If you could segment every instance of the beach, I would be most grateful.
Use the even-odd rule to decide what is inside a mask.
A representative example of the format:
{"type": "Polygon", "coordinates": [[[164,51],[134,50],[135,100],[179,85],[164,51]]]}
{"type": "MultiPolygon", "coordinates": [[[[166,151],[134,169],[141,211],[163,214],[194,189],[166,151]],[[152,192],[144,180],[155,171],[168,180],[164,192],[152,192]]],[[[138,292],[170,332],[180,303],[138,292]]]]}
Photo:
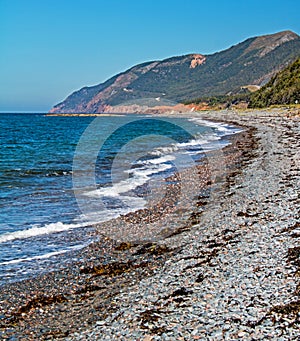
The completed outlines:
{"type": "MultiPolygon", "coordinates": [[[[165,198],[154,211],[165,219],[157,219],[161,233],[153,240],[133,238],[114,240],[108,236],[80,251],[80,257],[85,259],[61,271],[44,274],[33,279],[0,287],[0,338],[15,340],[49,340],[53,339],[84,340],[260,340],[268,339],[297,340],[299,333],[300,305],[299,292],[300,220],[299,216],[300,132],[299,113],[286,108],[239,112],[231,110],[216,112],[190,113],[198,118],[233,124],[242,128],[244,132],[231,136],[231,144],[222,150],[224,168],[218,170],[213,181],[205,175],[205,165],[200,165],[197,170],[204,180],[200,187],[196,206],[191,213],[188,206],[182,207],[173,203],[178,187],[171,184],[165,198]],[[169,206],[178,211],[172,221],[168,220],[169,206]],[[177,221],[181,216],[185,223],[177,221]]],[[[113,228],[134,221],[142,229],[150,215],[140,211],[110,223],[113,228]]],[[[102,227],[97,225],[94,233],[101,233],[102,227]]]]}

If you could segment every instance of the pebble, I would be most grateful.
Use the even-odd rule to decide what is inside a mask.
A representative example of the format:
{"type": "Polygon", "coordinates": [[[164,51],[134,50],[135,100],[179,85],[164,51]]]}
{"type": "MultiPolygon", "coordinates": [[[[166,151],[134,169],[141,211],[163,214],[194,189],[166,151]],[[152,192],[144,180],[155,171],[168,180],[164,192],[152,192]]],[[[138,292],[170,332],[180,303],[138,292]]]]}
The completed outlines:
{"type": "Polygon", "coordinates": [[[147,341],[166,340],[296,340],[299,335],[299,326],[295,321],[300,319],[300,313],[286,316],[272,312],[272,308],[289,304],[299,299],[295,292],[299,281],[295,274],[298,266],[287,260],[288,249],[299,246],[299,239],[293,237],[293,231],[289,231],[289,227],[300,224],[299,216],[300,202],[300,178],[299,155],[295,152],[300,150],[300,125],[297,119],[287,119],[282,112],[259,111],[240,114],[229,112],[203,113],[193,113],[198,117],[233,122],[241,126],[253,127],[257,146],[249,146],[245,150],[249,155],[242,158],[236,176],[228,178],[216,193],[212,193],[210,199],[197,224],[190,229],[165,239],[163,243],[172,250],[176,249],[165,262],[148,276],[143,277],[132,286],[124,287],[115,294],[114,299],[115,303],[113,312],[108,311],[104,320],[100,315],[97,321],[64,338],[66,340],[142,340],[147,341]]]}

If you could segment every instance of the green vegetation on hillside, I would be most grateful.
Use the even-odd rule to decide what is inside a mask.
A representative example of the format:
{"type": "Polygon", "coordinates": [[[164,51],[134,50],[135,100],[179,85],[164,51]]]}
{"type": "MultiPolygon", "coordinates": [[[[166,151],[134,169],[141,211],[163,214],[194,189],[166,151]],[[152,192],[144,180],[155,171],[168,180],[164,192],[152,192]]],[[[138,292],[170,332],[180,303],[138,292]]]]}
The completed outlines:
{"type": "Polygon", "coordinates": [[[259,108],[268,107],[272,105],[281,105],[300,104],[300,57],[276,74],[269,82],[260,89],[252,93],[246,89],[240,89],[237,93],[229,95],[222,95],[202,97],[183,102],[186,104],[204,104],[212,108],[238,106],[243,103],[250,108],[259,108]]]}
{"type": "Polygon", "coordinates": [[[234,46],[225,51],[208,56],[206,56],[206,62],[202,65],[193,69],[190,68],[190,60],[179,62],[184,57],[174,58],[160,62],[153,70],[139,75],[139,77],[130,84],[131,93],[125,93],[122,91],[118,91],[109,98],[108,103],[114,105],[122,104],[127,100],[137,98],[154,97],[163,96],[167,99],[180,102],[190,100],[199,97],[215,96],[224,95],[248,84],[259,84],[259,80],[264,80],[266,75],[274,73],[280,70],[298,55],[300,50],[300,39],[296,39],[279,46],[267,54],[262,54],[262,48],[252,47],[256,39],[250,38],[244,42],[234,46]],[[178,63],[173,63],[177,59],[178,63]]]}
{"type": "Polygon", "coordinates": [[[244,102],[248,103],[250,100],[251,93],[247,91],[241,93],[229,95],[218,95],[214,96],[202,97],[192,100],[185,101],[184,104],[204,104],[208,106],[213,108],[218,107],[224,107],[224,108],[244,102]]]}
{"type": "Polygon", "coordinates": [[[248,108],[259,108],[266,107],[271,105],[275,105],[290,104],[300,103],[300,58],[297,58],[296,61],[280,72],[276,75],[265,85],[258,91],[252,94],[250,98],[249,104],[248,108]]]}
{"type": "MultiPolygon", "coordinates": [[[[240,102],[244,105],[250,101],[251,106],[265,105],[281,103],[284,97],[284,104],[288,101],[295,100],[297,96],[291,93],[286,96],[269,103],[263,101],[267,94],[261,94],[262,98],[258,97],[248,98],[250,87],[261,86],[271,79],[278,71],[282,70],[300,55],[300,37],[295,33],[287,31],[274,34],[248,39],[223,51],[206,56],[195,54],[186,55],[169,58],[162,61],[152,61],[137,65],[111,78],[104,83],[91,87],[85,87],[73,93],[65,100],[54,107],[50,112],[68,113],[72,112],[81,113],[91,113],[102,112],[116,106],[152,98],[176,102],[191,102],[195,99],[204,99],[209,105],[230,106],[240,102]],[[202,60],[201,64],[193,67],[194,56],[200,56],[202,60]]],[[[275,98],[275,94],[270,97],[275,98]]]]}

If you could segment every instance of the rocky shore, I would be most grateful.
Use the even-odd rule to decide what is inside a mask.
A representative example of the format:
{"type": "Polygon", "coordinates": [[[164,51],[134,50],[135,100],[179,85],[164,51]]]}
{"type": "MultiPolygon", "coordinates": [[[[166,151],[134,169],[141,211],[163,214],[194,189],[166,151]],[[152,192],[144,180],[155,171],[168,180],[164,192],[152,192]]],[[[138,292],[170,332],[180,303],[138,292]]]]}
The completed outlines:
{"type": "MultiPolygon", "coordinates": [[[[225,166],[213,182],[206,181],[200,192],[196,207],[189,213],[185,224],[162,235],[159,239],[142,243],[116,242],[108,238],[84,250],[80,257],[84,259],[66,270],[0,288],[0,338],[11,340],[49,340],[53,339],[84,340],[298,340],[300,332],[300,287],[299,282],[300,258],[300,199],[299,195],[300,179],[300,117],[286,109],[265,111],[237,112],[233,111],[194,113],[197,117],[231,123],[244,127],[244,132],[232,138],[231,145],[223,150],[225,166]],[[213,189],[213,197],[207,193],[213,189]]],[[[176,185],[169,193],[170,199],[176,192],[176,185]]],[[[143,223],[142,215],[133,217],[143,223]]],[[[202,164],[197,171],[204,171],[202,164]]],[[[95,233],[101,233],[98,226],[95,233]]]]}

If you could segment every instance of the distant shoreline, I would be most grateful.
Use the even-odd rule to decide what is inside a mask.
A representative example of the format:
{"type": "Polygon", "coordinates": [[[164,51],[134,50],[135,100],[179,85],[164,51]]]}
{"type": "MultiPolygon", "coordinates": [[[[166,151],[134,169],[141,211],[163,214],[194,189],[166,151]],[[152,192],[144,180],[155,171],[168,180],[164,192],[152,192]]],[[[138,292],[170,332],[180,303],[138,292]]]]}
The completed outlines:
{"type": "Polygon", "coordinates": [[[76,116],[85,117],[96,117],[115,116],[138,115],[162,116],[173,117],[178,115],[184,117],[187,115],[207,114],[211,113],[215,115],[215,113],[244,113],[267,112],[271,112],[281,113],[292,116],[296,116],[300,115],[300,105],[281,105],[268,107],[260,109],[246,109],[237,107],[233,107],[228,109],[203,108],[203,110],[199,110],[198,106],[193,104],[185,105],[184,104],[172,107],[161,106],[153,107],[141,107],[137,106],[133,108],[132,106],[124,106],[120,108],[116,107],[116,110],[111,112],[95,113],[45,113],[46,116],[60,116],[71,117],[76,116]],[[122,110],[118,111],[118,109],[124,109],[122,110]]]}
{"type": "Polygon", "coordinates": [[[62,114],[56,113],[49,113],[45,115],[48,116],[54,116],[69,117],[67,116],[73,117],[77,117],[75,116],[82,117],[104,117],[109,116],[107,117],[116,116],[125,116],[125,114],[109,113],[85,113],[87,114],[79,113],[60,113],[62,114]]]}

